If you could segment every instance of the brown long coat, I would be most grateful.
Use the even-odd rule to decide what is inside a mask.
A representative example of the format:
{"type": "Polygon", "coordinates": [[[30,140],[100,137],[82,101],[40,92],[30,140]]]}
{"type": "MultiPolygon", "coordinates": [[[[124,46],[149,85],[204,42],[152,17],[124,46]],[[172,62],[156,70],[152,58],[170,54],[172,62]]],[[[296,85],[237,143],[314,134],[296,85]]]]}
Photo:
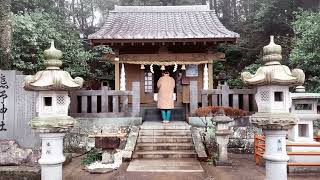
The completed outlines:
{"type": "Polygon", "coordinates": [[[159,88],[158,94],[158,98],[157,105],[159,109],[173,109],[174,107],[174,103],[173,96],[175,85],[175,80],[171,77],[168,75],[164,75],[158,80],[157,84],[158,90],[159,88]]]}

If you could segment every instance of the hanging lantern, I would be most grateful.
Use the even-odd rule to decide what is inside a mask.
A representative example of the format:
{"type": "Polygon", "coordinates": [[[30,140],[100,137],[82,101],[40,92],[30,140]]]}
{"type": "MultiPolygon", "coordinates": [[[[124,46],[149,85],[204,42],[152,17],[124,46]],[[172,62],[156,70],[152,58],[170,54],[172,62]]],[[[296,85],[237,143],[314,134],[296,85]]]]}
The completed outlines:
{"type": "Polygon", "coordinates": [[[181,68],[181,70],[186,70],[186,67],[184,63],[181,68]]]}
{"type": "Polygon", "coordinates": [[[163,64],[160,69],[163,71],[165,70],[165,66],[163,64]]]}
{"type": "Polygon", "coordinates": [[[144,64],[141,64],[140,69],[142,70],[146,69],[145,68],[144,64]]]}

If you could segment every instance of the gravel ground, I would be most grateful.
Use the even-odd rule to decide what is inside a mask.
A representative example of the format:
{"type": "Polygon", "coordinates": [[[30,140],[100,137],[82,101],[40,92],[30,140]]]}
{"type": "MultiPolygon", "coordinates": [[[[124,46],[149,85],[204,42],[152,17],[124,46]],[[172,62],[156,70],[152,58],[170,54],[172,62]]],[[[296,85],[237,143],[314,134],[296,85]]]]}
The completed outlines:
{"type": "MultiPolygon", "coordinates": [[[[211,165],[206,162],[202,162],[202,166],[205,172],[201,173],[153,173],[147,172],[143,173],[139,172],[126,172],[126,169],[129,163],[123,163],[121,167],[116,171],[111,172],[106,174],[90,174],[84,170],[81,164],[81,158],[74,158],[71,163],[64,167],[64,180],[264,180],[264,174],[265,170],[264,167],[256,166],[253,159],[253,155],[249,154],[231,154],[230,158],[233,163],[232,167],[216,167],[211,165]]],[[[288,180],[320,180],[320,173],[318,174],[289,174],[288,180]]]]}

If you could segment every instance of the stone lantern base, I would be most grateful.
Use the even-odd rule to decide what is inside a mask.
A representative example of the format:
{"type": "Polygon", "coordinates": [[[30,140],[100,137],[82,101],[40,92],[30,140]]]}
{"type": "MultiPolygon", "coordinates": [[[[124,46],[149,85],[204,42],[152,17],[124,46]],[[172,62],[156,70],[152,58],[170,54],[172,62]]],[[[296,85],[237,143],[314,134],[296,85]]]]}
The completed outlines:
{"type": "Polygon", "coordinates": [[[218,158],[219,159],[215,160],[215,165],[218,166],[231,166],[232,164],[230,160],[228,158],[228,153],[227,146],[229,141],[229,137],[231,133],[232,132],[219,133],[217,130],[216,135],[216,140],[218,144],[218,158]]]}
{"type": "Polygon", "coordinates": [[[62,180],[62,165],[66,158],[64,157],[63,152],[63,139],[65,135],[65,133],[40,133],[39,135],[42,142],[42,153],[41,157],[38,161],[41,167],[41,179],[44,180],[62,180]]]}
{"type": "Polygon", "coordinates": [[[252,124],[262,129],[265,135],[265,152],[263,156],[266,161],[266,176],[265,180],[287,180],[287,163],[289,159],[286,150],[286,136],[288,132],[288,129],[292,128],[296,124],[297,120],[296,116],[290,113],[265,113],[267,112],[262,113],[258,112],[258,113],[253,114],[250,118],[252,124]]]}
{"type": "Polygon", "coordinates": [[[33,129],[38,132],[42,143],[42,150],[41,157],[38,161],[41,167],[41,180],[62,180],[62,165],[66,158],[64,157],[63,152],[63,139],[66,133],[69,129],[73,127],[75,121],[72,117],[68,116],[56,116],[54,117],[35,117],[30,121],[29,126],[33,129]]]}

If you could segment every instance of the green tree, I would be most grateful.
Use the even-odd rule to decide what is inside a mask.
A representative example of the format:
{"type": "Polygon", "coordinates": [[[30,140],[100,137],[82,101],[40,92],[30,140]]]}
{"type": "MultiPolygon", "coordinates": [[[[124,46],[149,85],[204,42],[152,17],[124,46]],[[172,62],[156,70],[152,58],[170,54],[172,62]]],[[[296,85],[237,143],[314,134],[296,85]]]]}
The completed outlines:
{"type": "Polygon", "coordinates": [[[55,40],[56,47],[64,53],[63,55],[64,69],[71,73],[71,75],[77,76],[88,77],[91,75],[88,67],[87,62],[92,56],[89,52],[85,50],[78,33],[73,25],[64,21],[60,16],[53,13],[37,12],[32,13],[18,14],[13,15],[12,22],[13,30],[12,53],[13,67],[18,70],[22,71],[26,74],[32,74],[44,68],[43,63],[43,50],[48,48],[49,43],[52,39],[55,40]]]}
{"type": "Polygon", "coordinates": [[[11,13],[10,8],[10,4],[11,0],[2,0],[0,3],[0,69],[10,69],[11,67],[10,55],[11,47],[11,32],[10,13],[11,13]]]}
{"type": "Polygon", "coordinates": [[[320,11],[313,12],[309,11],[301,11],[296,14],[296,20],[292,23],[295,34],[295,38],[293,40],[293,49],[290,54],[290,65],[300,68],[305,71],[306,77],[306,81],[307,91],[320,92],[320,69],[319,65],[320,61],[320,11]]]}

